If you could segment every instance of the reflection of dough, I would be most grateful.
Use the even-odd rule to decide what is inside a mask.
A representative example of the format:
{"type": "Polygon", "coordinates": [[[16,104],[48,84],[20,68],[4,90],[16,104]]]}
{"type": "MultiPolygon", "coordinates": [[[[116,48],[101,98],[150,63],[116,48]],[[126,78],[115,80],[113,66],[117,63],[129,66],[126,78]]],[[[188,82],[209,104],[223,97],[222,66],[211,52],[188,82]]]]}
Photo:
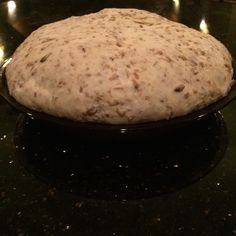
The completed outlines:
{"type": "Polygon", "coordinates": [[[30,35],[20,46],[15,53],[11,62],[7,67],[6,72],[10,94],[15,97],[17,101],[28,107],[54,115],[80,121],[86,121],[108,123],[135,123],[168,119],[186,114],[203,107],[226,95],[231,87],[232,83],[232,74],[231,57],[226,48],[214,38],[180,24],[168,20],[156,14],[134,9],[105,9],[97,13],[77,17],[73,17],[41,27],[30,35]]]}

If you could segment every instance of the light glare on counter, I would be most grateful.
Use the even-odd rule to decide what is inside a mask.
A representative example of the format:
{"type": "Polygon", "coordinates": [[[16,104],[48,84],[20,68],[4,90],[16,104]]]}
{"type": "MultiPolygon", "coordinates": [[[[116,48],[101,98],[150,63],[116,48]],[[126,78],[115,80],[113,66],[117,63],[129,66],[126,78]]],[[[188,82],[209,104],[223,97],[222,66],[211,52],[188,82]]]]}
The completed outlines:
{"type": "Polygon", "coordinates": [[[174,2],[175,10],[178,10],[179,8],[180,3],[179,0],[171,0],[174,2]]]}
{"type": "Polygon", "coordinates": [[[208,34],[209,33],[208,26],[204,18],[203,18],[200,23],[200,30],[205,33],[208,34]]]}
{"type": "Polygon", "coordinates": [[[0,48],[0,62],[2,62],[4,58],[4,46],[1,45],[0,48]]]}
{"type": "Polygon", "coordinates": [[[16,4],[15,1],[8,1],[7,4],[8,9],[8,13],[11,15],[15,13],[16,8],[16,4]]]}
{"type": "Polygon", "coordinates": [[[178,22],[179,14],[180,4],[180,0],[172,0],[173,4],[173,14],[171,16],[171,20],[176,21],[178,22]]]}

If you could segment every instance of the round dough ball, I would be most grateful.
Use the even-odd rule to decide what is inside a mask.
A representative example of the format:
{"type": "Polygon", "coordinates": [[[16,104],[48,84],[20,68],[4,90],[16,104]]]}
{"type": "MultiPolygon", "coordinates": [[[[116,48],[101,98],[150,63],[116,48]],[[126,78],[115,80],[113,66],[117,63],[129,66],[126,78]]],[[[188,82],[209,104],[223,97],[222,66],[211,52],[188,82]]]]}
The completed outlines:
{"type": "Polygon", "coordinates": [[[182,24],[171,21],[154,13],[135,9],[117,9],[105,9],[96,13],[73,17],[43,26],[35,31],[18,47],[6,69],[7,82],[10,94],[20,103],[29,108],[56,116],[82,122],[91,122],[115,124],[131,124],[169,119],[187,114],[204,107],[227,95],[233,83],[232,76],[233,72],[231,56],[226,48],[221,43],[211,36],[190,28],[182,24]]]}

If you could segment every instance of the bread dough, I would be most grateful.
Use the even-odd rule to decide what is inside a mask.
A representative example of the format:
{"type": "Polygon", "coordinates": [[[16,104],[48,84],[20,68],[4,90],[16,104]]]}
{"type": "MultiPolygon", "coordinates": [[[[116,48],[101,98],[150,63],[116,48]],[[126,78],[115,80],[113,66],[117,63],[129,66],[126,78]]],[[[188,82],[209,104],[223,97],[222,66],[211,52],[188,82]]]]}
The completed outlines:
{"type": "Polygon", "coordinates": [[[131,124],[169,119],[190,113],[206,106],[227,95],[233,83],[232,76],[233,72],[231,56],[225,46],[213,37],[190,28],[182,24],[171,21],[154,13],[136,9],[119,9],[111,8],[87,15],[71,17],[57,22],[45,25],[35,31],[18,47],[6,69],[7,82],[10,94],[20,103],[29,108],[56,116],[82,122],[91,122],[117,124],[131,124]]]}

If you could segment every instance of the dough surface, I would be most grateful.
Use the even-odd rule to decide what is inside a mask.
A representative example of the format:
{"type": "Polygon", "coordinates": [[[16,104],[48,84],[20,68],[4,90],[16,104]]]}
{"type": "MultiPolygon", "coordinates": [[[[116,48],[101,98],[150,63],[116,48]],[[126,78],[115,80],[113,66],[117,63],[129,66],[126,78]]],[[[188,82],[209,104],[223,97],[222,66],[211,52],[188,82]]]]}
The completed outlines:
{"type": "Polygon", "coordinates": [[[227,95],[233,83],[232,77],[233,73],[231,56],[224,45],[211,36],[190,28],[182,24],[171,21],[154,13],[136,9],[119,9],[111,8],[87,15],[71,17],[60,21],[42,26],[35,31],[18,47],[6,69],[6,76],[10,94],[20,103],[29,108],[56,116],[82,122],[91,122],[115,124],[131,124],[169,119],[187,114],[204,107],[227,95]]]}

